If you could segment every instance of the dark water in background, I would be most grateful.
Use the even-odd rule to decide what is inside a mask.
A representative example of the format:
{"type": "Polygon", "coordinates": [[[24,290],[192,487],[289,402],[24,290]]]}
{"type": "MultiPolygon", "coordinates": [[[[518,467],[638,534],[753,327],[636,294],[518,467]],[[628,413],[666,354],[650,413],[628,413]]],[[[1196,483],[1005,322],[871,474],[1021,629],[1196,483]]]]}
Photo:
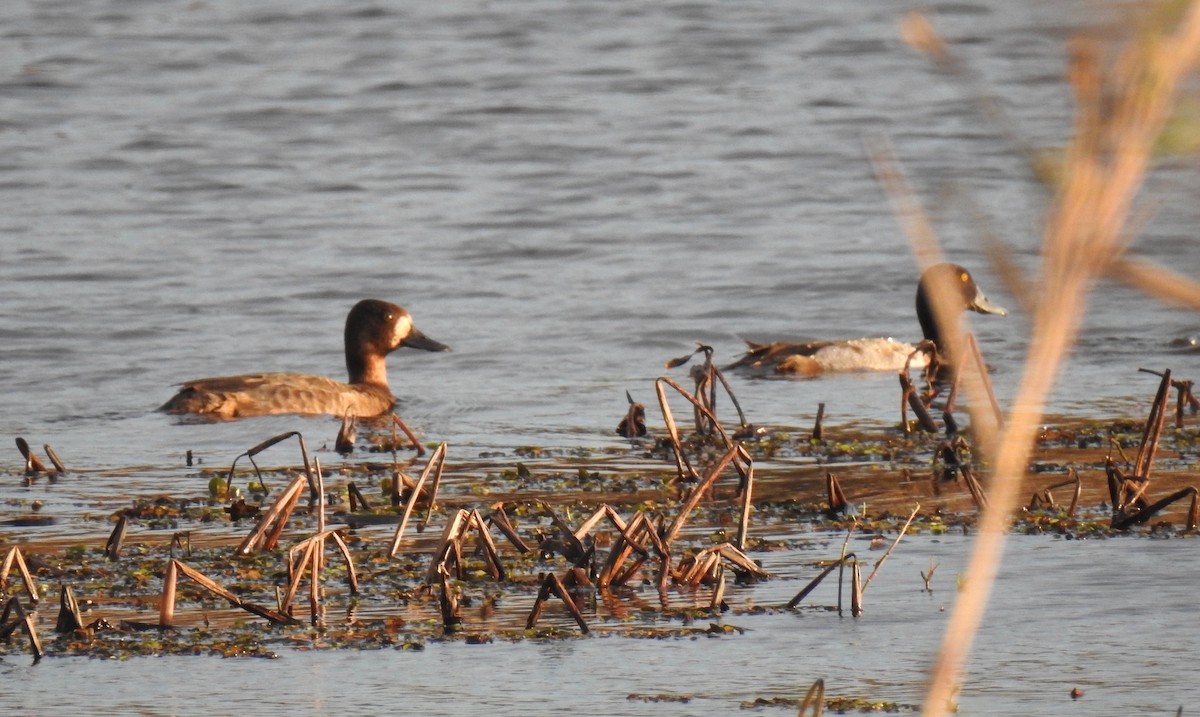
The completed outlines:
{"type": "MultiPolygon", "coordinates": [[[[741,338],[919,336],[912,306],[915,273],[906,243],[863,154],[863,136],[887,135],[934,214],[948,255],[973,269],[994,300],[1015,310],[1010,318],[973,321],[1002,399],[1013,394],[1029,322],[986,267],[977,228],[948,190],[971,192],[1024,266],[1034,267],[1046,196],[1002,134],[980,118],[970,94],[897,39],[904,3],[674,3],[548,2],[330,3],[82,1],[6,2],[0,11],[0,434],[53,445],[72,468],[154,467],[149,481],[107,485],[102,475],[60,493],[171,491],[190,473],[180,463],[186,449],[217,466],[268,435],[297,428],[315,447],[333,441],[335,421],[281,416],[220,425],[179,425],[153,410],[185,378],[283,369],[343,376],[341,326],[348,306],[369,295],[407,305],[425,333],[456,348],[450,355],[400,351],[388,362],[403,417],[429,440],[449,440],[452,458],[521,445],[606,446],[625,407],[624,391],[649,404],[664,361],[703,339],[727,362],[740,352],[741,338]]],[[[1061,144],[1070,120],[1070,94],[1062,82],[1065,38],[1089,16],[1080,2],[935,3],[935,23],[1037,146],[1061,144]]],[[[1104,284],[1092,303],[1086,333],[1051,410],[1099,415],[1140,413],[1156,384],[1133,371],[1144,364],[1190,376],[1197,357],[1170,344],[1200,331],[1193,313],[1167,309],[1122,287],[1104,284]]],[[[887,373],[806,381],[733,380],[752,421],[768,425],[808,424],[823,400],[832,425],[860,419],[896,421],[896,379],[887,373]]],[[[1136,251],[1190,276],[1199,273],[1195,161],[1168,157],[1149,185],[1157,204],[1136,251]]],[[[29,499],[27,491],[10,485],[0,498],[29,499]]],[[[11,447],[1,460],[15,471],[20,459],[11,447]]]]}

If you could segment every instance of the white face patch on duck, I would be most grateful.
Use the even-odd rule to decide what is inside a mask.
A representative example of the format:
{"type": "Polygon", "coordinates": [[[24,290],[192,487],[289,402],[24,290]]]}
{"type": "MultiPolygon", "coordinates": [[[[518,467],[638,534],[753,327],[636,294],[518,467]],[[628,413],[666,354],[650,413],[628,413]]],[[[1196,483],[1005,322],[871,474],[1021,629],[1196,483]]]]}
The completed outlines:
{"type": "Polygon", "coordinates": [[[413,322],[411,316],[406,312],[400,314],[395,321],[392,339],[392,347],[398,347],[411,335],[413,328],[413,322]]]}

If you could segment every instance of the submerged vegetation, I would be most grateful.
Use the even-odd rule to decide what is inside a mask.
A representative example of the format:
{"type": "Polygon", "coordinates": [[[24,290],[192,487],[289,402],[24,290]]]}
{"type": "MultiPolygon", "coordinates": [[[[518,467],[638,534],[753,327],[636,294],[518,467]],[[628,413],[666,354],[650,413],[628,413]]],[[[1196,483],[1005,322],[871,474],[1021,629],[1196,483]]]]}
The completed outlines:
{"type": "MultiPolygon", "coordinates": [[[[295,469],[198,468],[191,491],[138,502],[83,521],[78,530],[95,538],[45,543],[7,540],[0,582],[13,609],[6,618],[0,654],[33,651],[36,655],[116,658],[159,654],[275,657],[279,649],[420,649],[430,641],[496,642],[617,635],[629,638],[689,639],[742,635],[738,617],[816,607],[860,616],[866,587],[904,534],[971,533],[977,521],[980,497],[965,480],[964,465],[986,475],[988,467],[970,450],[971,434],[913,432],[908,425],[755,429],[746,441],[730,441],[710,405],[679,388],[699,409],[699,430],[682,433],[665,410],[670,430],[589,455],[524,447],[508,455],[457,463],[443,444],[423,461],[396,451],[388,463],[373,459],[384,436],[365,426],[360,439],[363,458],[324,465],[309,456],[298,433],[282,434],[240,455],[239,459],[298,439],[302,453],[295,469]],[[780,578],[763,569],[773,553],[785,550],[807,554],[806,581],[791,601],[772,605],[738,600],[740,586],[780,578]],[[891,546],[864,581],[850,539],[891,546]],[[837,571],[837,606],[810,604],[809,592],[837,571]],[[57,627],[49,627],[57,595],[57,627]],[[17,637],[28,623],[30,640],[17,637]]],[[[1179,428],[1165,428],[1161,409],[1148,422],[1059,420],[1041,431],[1031,466],[1029,504],[1012,521],[1015,532],[1088,538],[1135,534],[1179,534],[1190,526],[1183,506],[1168,506],[1151,521],[1116,526],[1109,477],[1114,469],[1137,472],[1136,454],[1155,439],[1154,493],[1169,492],[1195,479],[1192,457],[1199,448],[1188,404],[1180,403],[1179,428]]],[[[14,480],[73,480],[69,470],[28,464],[14,480]]]]}

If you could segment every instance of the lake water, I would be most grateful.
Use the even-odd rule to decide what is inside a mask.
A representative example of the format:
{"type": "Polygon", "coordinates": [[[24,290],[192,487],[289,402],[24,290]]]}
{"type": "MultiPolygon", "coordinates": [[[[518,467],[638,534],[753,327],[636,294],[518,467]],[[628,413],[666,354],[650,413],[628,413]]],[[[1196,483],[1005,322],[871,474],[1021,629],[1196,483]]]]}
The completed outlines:
{"type": "MultiPolygon", "coordinates": [[[[742,338],[920,337],[913,311],[914,261],[863,152],[864,137],[888,136],[937,221],[947,255],[972,269],[991,297],[1012,315],[972,318],[1001,399],[1013,395],[1030,322],[986,264],[978,228],[954,193],[971,194],[1024,267],[1034,268],[1047,196],[1001,131],[979,117],[974,96],[994,92],[1033,145],[1058,146],[1070,125],[1071,97],[1063,81],[1066,38],[1094,14],[1079,2],[950,2],[932,5],[934,23],[983,82],[971,89],[936,71],[897,37],[905,3],[515,2],[364,3],[102,0],[41,0],[0,6],[0,436],[51,444],[71,468],[96,471],[62,499],[44,484],[32,491],[6,480],[0,500],[43,499],[67,512],[108,510],[75,495],[183,490],[185,451],[217,466],[275,432],[301,430],[313,448],[332,443],[338,424],[325,418],[272,417],[225,424],[182,424],[154,411],[183,379],[270,369],[343,376],[341,330],[346,310],[361,297],[380,297],[407,306],[425,333],[455,348],[448,354],[400,351],[388,361],[401,415],[428,440],[450,442],[450,460],[527,445],[610,447],[627,391],[649,405],[664,361],[704,340],[725,364],[740,354],[742,338]]],[[[1136,367],[1166,368],[1191,379],[1197,353],[1179,346],[1200,333],[1195,313],[1168,308],[1119,285],[1101,284],[1052,411],[1097,416],[1142,414],[1157,384],[1136,367]]],[[[830,423],[897,420],[898,391],[892,374],[797,381],[733,379],[739,399],[757,425],[808,425],[822,401],[830,423]]],[[[1135,252],[1193,277],[1200,274],[1196,161],[1166,156],[1147,189],[1154,210],[1135,252]]],[[[896,684],[916,685],[939,630],[899,660],[917,665],[896,684]]],[[[798,688],[814,675],[798,668],[807,637],[797,636],[786,670],[798,688]]],[[[465,648],[438,646],[413,661],[431,671],[465,648]]],[[[73,662],[37,668],[83,680],[99,665],[73,662]]],[[[545,647],[617,660],[603,643],[545,647]]],[[[669,714],[669,707],[629,703],[626,713],[669,714]]],[[[513,647],[530,661],[551,660],[541,648],[513,647]]],[[[10,447],[0,464],[18,472],[20,456],[10,447]]],[[[166,661],[150,670],[192,670],[191,663],[166,661]]],[[[292,655],[291,662],[357,659],[292,655]]]]}

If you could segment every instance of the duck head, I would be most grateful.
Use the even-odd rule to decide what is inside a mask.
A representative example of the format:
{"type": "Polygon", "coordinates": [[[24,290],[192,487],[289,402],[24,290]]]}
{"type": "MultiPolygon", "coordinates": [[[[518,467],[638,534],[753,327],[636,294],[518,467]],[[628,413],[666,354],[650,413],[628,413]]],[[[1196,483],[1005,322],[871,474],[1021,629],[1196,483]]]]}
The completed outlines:
{"type": "Polygon", "coordinates": [[[916,310],[925,338],[939,345],[940,334],[933,310],[933,291],[947,291],[954,299],[953,308],[959,312],[969,310],[985,314],[1007,316],[1007,310],[991,303],[976,283],[969,271],[963,267],[955,264],[942,263],[932,266],[923,273],[919,283],[916,298],[916,310]]]}
{"type": "Polygon", "coordinates": [[[386,386],[386,374],[382,358],[394,350],[403,346],[429,351],[449,351],[450,347],[428,337],[416,328],[408,311],[397,305],[377,299],[367,299],[359,302],[353,307],[347,317],[344,336],[347,368],[351,383],[378,383],[386,386]]]}

